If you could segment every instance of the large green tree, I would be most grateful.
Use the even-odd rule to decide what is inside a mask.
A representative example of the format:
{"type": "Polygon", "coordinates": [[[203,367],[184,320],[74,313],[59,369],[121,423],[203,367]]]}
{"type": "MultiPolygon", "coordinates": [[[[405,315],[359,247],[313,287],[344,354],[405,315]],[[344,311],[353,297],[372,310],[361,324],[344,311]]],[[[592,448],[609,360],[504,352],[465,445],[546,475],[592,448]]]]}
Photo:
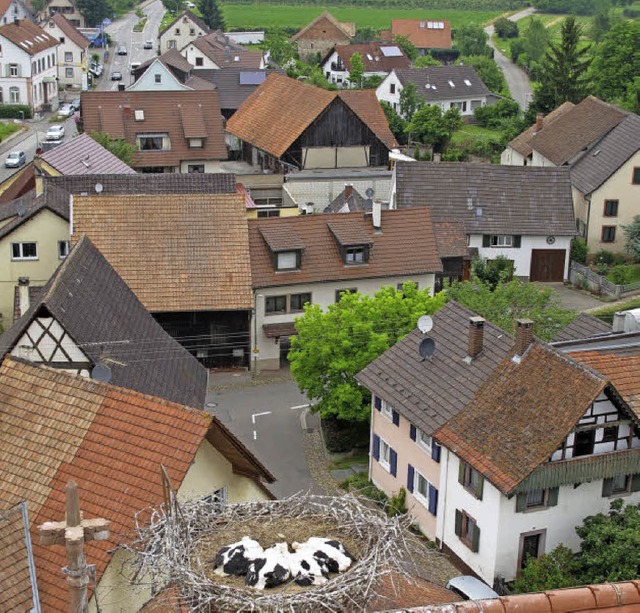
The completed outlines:
{"type": "Polygon", "coordinates": [[[137,148],[132,144],[127,142],[123,139],[117,139],[111,138],[108,133],[92,132],[90,135],[94,140],[126,164],[131,166],[137,151],[137,148]]]}
{"type": "Polygon", "coordinates": [[[357,52],[352,54],[349,61],[350,66],[349,77],[349,83],[352,88],[362,88],[364,77],[364,64],[362,55],[357,52]]]}
{"type": "Polygon", "coordinates": [[[211,29],[225,31],[225,23],[223,15],[218,5],[217,0],[199,0],[198,7],[204,21],[211,29]]]}
{"type": "Polygon", "coordinates": [[[576,21],[575,17],[570,16],[563,23],[561,30],[561,41],[557,43],[549,43],[549,48],[544,58],[540,78],[540,82],[534,93],[532,108],[539,112],[548,113],[566,101],[578,103],[586,96],[588,87],[588,79],[587,74],[591,60],[589,47],[581,45],[582,26],[576,21]]]}
{"type": "Polygon", "coordinates": [[[418,56],[418,51],[415,45],[406,36],[396,35],[393,39],[394,43],[399,46],[405,56],[411,61],[415,61],[418,56]]]}
{"type": "Polygon", "coordinates": [[[370,395],[366,389],[358,385],[354,378],[356,374],[414,328],[420,315],[435,313],[445,302],[444,293],[431,297],[428,289],[418,290],[414,283],[405,283],[402,291],[391,287],[384,287],[373,296],[344,293],[339,302],[330,306],[324,312],[319,305],[306,305],[304,315],[296,320],[297,336],[292,337],[292,346],[289,356],[293,378],[312,403],[313,411],[318,412],[324,417],[332,417],[350,421],[366,422],[370,413],[370,395]]]}
{"type": "Polygon", "coordinates": [[[626,237],[625,248],[626,252],[632,256],[636,262],[640,261],[640,215],[636,215],[630,224],[621,226],[626,237]]]}
{"type": "Polygon", "coordinates": [[[407,122],[401,117],[398,114],[389,103],[385,101],[381,101],[381,105],[390,128],[396,139],[401,144],[406,144],[406,126],[407,122]]]}
{"type": "Polygon", "coordinates": [[[289,41],[289,36],[285,31],[279,28],[270,28],[266,34],[264,46],[269,51],[269,62],[278,66],[282,66],[287,63],[295,59],[297,55],[297,50],[289,41]]]}
{"type": "Polygon", "coordinates": [[[487,44],[488,36],[481,25],[477,24],[468,24],[456,28],[453,33],[454,43],[454,47],[460,51],[460,55],[465,56],[475,56],[480,55],[489,57],[493,57],[493,51],[487,44]]]}
{"type": "Polygon", "coordinates": [[[443,113],[440,106],[426,104],[419,107],[408,124],[407,131],[411,134],[412,138],[426,144],[430,144],[436,152],[444,152],[454,132],[463,125],[463,121],[458,109],[454,108],[449,109],[443,113]]]}
{"type": "Polygon", "coordinates": [[[78,0],[77,4],[80,11],[85,18],[87,25],[91,27],[99,27],[105,17],[111,17],[112,13],[111,6],[107,0],[78,0]]]}
{"type": "Polygon", "coordinates": [[[549,41],[549,32],[541,19],[532,16],[529,22],[528,28],[522,37],[523,43],[523,47],[528,59],[528,63],[535,62],[539,62],[545,54],[549,41]]]}
{"type": "Polygon", "coordinates": [[[410,121],[418,108],[423,104],[422,100],[418,97],[417,88],[413,82],[408,82],[400,93],[399,102],[399,113],[406,121],[410,121]]]}
{"type": "Polygon", "coordinates": [[[505,93],[508,95],[508,91],[502,70],[493,59],[489,57],[476,55],[474,56],[466,56],[461,59],[459,63],[469,65],[473,67],[480,78],[491,91],[498,94],[505,93]]]}

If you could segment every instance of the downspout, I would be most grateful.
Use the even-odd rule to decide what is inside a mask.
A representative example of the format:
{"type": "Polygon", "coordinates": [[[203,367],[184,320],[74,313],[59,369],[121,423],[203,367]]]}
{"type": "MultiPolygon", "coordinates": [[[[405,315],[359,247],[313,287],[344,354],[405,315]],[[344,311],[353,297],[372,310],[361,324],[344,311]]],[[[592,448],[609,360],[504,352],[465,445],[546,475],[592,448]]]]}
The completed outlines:
{"type": "MultiPolygon", "coordinates": [[[[442,498],[442,521],[440,527],[440,531],[439,538],[439,550],[442,551],[444,543],[444,538],[446,515],[446,506],[448,491],[448,473],[450,460],[449,455],[450,455],[449,450],[445,447],[441,448],[446,451],[446,463],[444,479],[444,490],[442,498]]],[[[441,456],[441,462],[443,459],[441,456]]]]}
{"type": "Polygon", "coordinates": [[[584,197],[588,204],[587,213],[587,215],[585,233],[585,241],[587,245],[588,248],[589,245],[589,227],[590,221],[591,201],[591,197],[584,197]]]}
{"type": "Polygon", "coordinates": [[[258,358],[257,337],[257,290],[254,289],[253,294],[253,306],[252,310],[253,326],[253,359],[252,378],[255,378],[257,375],[257,362],[258,358]]]}

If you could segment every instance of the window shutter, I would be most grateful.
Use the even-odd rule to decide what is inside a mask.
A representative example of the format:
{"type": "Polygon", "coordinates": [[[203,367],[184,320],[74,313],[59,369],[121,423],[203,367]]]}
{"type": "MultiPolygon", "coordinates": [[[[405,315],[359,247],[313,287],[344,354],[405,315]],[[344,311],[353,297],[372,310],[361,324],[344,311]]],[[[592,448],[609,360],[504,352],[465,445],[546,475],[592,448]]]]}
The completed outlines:
{"type": "Polygon", "coordinates": [[[517,513],[526,511],[526,506],[527,496],[526,492],[522,492],[524,493],[518,493],[516,499],[516,511],[517,513]]]}
{"type": "Polygon", "coordinates": [[[392,410],[392,421],[394,425],[399,427],[400,420],[400,416],[398,412],[394,410],[392,410]]]}
{"type": "Polygon", "coordinates": [[[411,440],[415,442],[417,437],[417,433],[416,428],[413,424],[410,424],[410,436],[411,440]]]}
{"type": "Polygon", "coordinates": [[[478,483],[475,492],[476,497],[480,500],[482,500],[483,496],[484,477],[480,475],[479,475],[478,479],[478,483]]]}
{"type": "Polygon", "coordinates": [[[602,497],[607,497],[611,495],[613,487],[613,479],[603,479],[602,497]]]}
{"type": "Polygon", "coordinates": [[[390,472],[392,476],[396,477],[397,473],[397,453],[392,449],[390,449],[390,472]]]}
{"type": "Polygon", "coordinates": [[[440,463],[441,451],[441,446],[436,443],[432,441],[432,449],[431,456],[432,458],[435,462],[440,463]]]}
{"type": "Polygon", "coordinates": [[[631,492],[635,492],[640,491],[640,474],[636,474],[631,476],[631,492]]]}
{"type": "Polygon", "coordinates": [[[556,506],[558,502],[559,488],[560,487],[553,487],[555,488],[550,488],[548,494],[548,502],[547,506],[551,507],[552,506],[556,506]]]}
{"type": "Polygon", "coordinates": [[[459,537],[461,537],[462,531],[462,512],[456,509],[455,512],[455,534],[459,537]]]}
{"type": "Polygon", "coordinates": [[[482,240],[483,241],[482,246],[485,247],[490,247],[490,235],[483,235],[482,240]]]}
{"type": "Polygon", "coordinates": [[[513,247],[516,248],[520,248],[521,246],[521,235],[514,235],[513,238],[513,247]]]}
{"type": "Polygon", "coordinates": [[[414,489],[414,470],[413,466],[409,464],[408,466],[407,483],[407,488],[410,493],[413,493],[414,489]]]}
{"type": "Polygon", "coordinates": [[[460,459],[459,463],[458,482],[463,485],[464,485],[465,463],[461,460],[460,459]]]}
{"type": "Polygon", "coordinates": [[[472,546],[471,548],[473,552],[478,552],[479,550],[480,528],[476,525],[473,526],[472,537],[472,546]]]}
{"type": "Polygon", "coordinates": [[[374,434],[373,441],[373,455],[375,460],[379,462],[380,454],[380,438],[379,436],[374,434]]]}
{"type": "Polygon", "coordinates": [[[381,411],[382,402],[380,397],[376,396],[374,396],[374,404],[375,408],[379,411],[381,411]]]}
{"type": "Polygon", "coordinates": [[[437,516],[438,491],[436,488],[429,484],[429,511],[432,515],[437,516]]]}

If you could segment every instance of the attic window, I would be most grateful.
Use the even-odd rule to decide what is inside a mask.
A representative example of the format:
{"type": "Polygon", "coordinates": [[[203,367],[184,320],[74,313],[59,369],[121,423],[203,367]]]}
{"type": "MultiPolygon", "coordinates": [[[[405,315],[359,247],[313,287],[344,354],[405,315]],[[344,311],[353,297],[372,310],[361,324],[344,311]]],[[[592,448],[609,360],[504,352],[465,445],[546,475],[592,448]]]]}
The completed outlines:
{"type": "Polygon", "coordinates": [[[300,268],[301,257],[301,253],[298,249],[294,251],[287,251],[276,253],[276,270],[281,271],[285,271],[296,270],[300,268]]]}
{"type": "Polygon", "coordinates": [[[347,265],[355,265],[366,264],[368,260],[369,251],[368,246],[356,246],[344,249],[344,263],[347,265]]]}
{"type": "Polygon", "coordinates": [[[465,85],[470,87],[472,85],[470,81],[468,79],[464,79],[464,81],[465,85]]]}
{"type": "Polygon", "coordinates": [[[455,83],[454,85],[453,81],[449,80],[448,83],[451,88],[455,88],[455,83]]]}
{"type": "Polygon", "coordinates": [[[423,29],[425,28],[425,23],[426,22],[422,21],[420,23],[420,28],[423,29]]]}
{"type": "Polygon", "coordinates": [[[240,61],[240,57],[236,55],[235,57],[234,55],[234,62],[238,62],[240,61]]]}
{"type": "Polygon", "coordinates": [[[136,121],[144,121],[144,110],[140,109],[138,109],[134,111],[135,122],[136,121]]]}
{"type": "Polygon", "coordinates": [[[371,54],[367,53],[367,56],[368,60],[373,61],[373,56],[372,58],[371,54]]]}
{"type": "Polygon", "coordinates": [[[203,148],[203,139],[201,138],[190,138],[189,141],[189,148],[203,148]]]}

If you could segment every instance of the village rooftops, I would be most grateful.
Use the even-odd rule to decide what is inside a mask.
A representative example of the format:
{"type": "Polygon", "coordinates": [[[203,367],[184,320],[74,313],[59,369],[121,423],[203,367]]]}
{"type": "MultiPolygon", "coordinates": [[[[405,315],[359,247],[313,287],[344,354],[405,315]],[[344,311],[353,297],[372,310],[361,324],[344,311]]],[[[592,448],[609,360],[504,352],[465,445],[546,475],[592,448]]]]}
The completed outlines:
{"type": "Polygon", "coordinates": [[[394,72],[404,87],[411,82],[415,85],[418,96],[428,102],[461,98],[467,98],[473,96],[483,96],[492,94],[477,74],[474,68],[468,65],[452,65],[450,66],[431,66],[423,68],[416,68],[396,69],[394,72]]]}
{"type": "Polygon", "coordinates": [[[391,33],[392,37],[403,36],[409,39],[409,41],[419,49],[438,48],[451,48],[452,43],[450,22],[446,20],[426,19],[392,19],[391,33]]]}
{"type": "MultiPolygon", "coordinates": [[[[325,11],[323,13],[313,20],[288,40],[292,43],[295,42],[300,38],[305,38],[311,30],[312,32],[315,26],[325,20],[326,20],[331,24],[342,34],[347,38],[354,38],[356,31],[355,23],[351,22],[338,22],[329,12],[325,11]]],[[[312,38],[319,38],[319,36],[314,30],[312,38]]]]}
{"type": "Polygon", "coordinates": [[[599,319],[587,313],[580,313],[569,325],[564,328],[553,338],[553,342],[571,341],[581,339],[587,339],[592,337],[611,334],[612,330],[611,326],[599,319]]]}
{"type": "Polygon", "coordinates": [[[37,25],[25,19],[19,20],[0,26],[0,36],[4,37],[19,47],[28,54],[33,56],[48,49],[56,47],[60,42],[37,25]]]}
{"type": "Polygon", "coordinates": [[[321,64],[324,64],[334,52],[336,53],[346,68],[347,71],[351,72],[351,57],[356,53],[361,55],[363,62],[365,73],[387,73],[394,69],[405,68],[409,68],[410,62],[397,45],[388,43],[371,42],[365,43],[345,45],[337,45],[322,59],[321,64]]]}
{"type": "Polygon", "coordinates": [[[220,34],[214,32],[194,40],[190,44],[194,46],[217,65],[220,69],[224,69],[228,67],[253,69],[260,69],[263,65],[263,54],[259,51],[250,51],[241,46],[226,41],[222,33],[222,39],[220,34]]]}
{"type": "Polygon", "coordinates": [[[49,19],[56,24],[65,35],[67,37],[81,49],[86,49],[89,45],[89,40],[78,31],[64,16],[61,12],[57,12],[49,19]]]}

